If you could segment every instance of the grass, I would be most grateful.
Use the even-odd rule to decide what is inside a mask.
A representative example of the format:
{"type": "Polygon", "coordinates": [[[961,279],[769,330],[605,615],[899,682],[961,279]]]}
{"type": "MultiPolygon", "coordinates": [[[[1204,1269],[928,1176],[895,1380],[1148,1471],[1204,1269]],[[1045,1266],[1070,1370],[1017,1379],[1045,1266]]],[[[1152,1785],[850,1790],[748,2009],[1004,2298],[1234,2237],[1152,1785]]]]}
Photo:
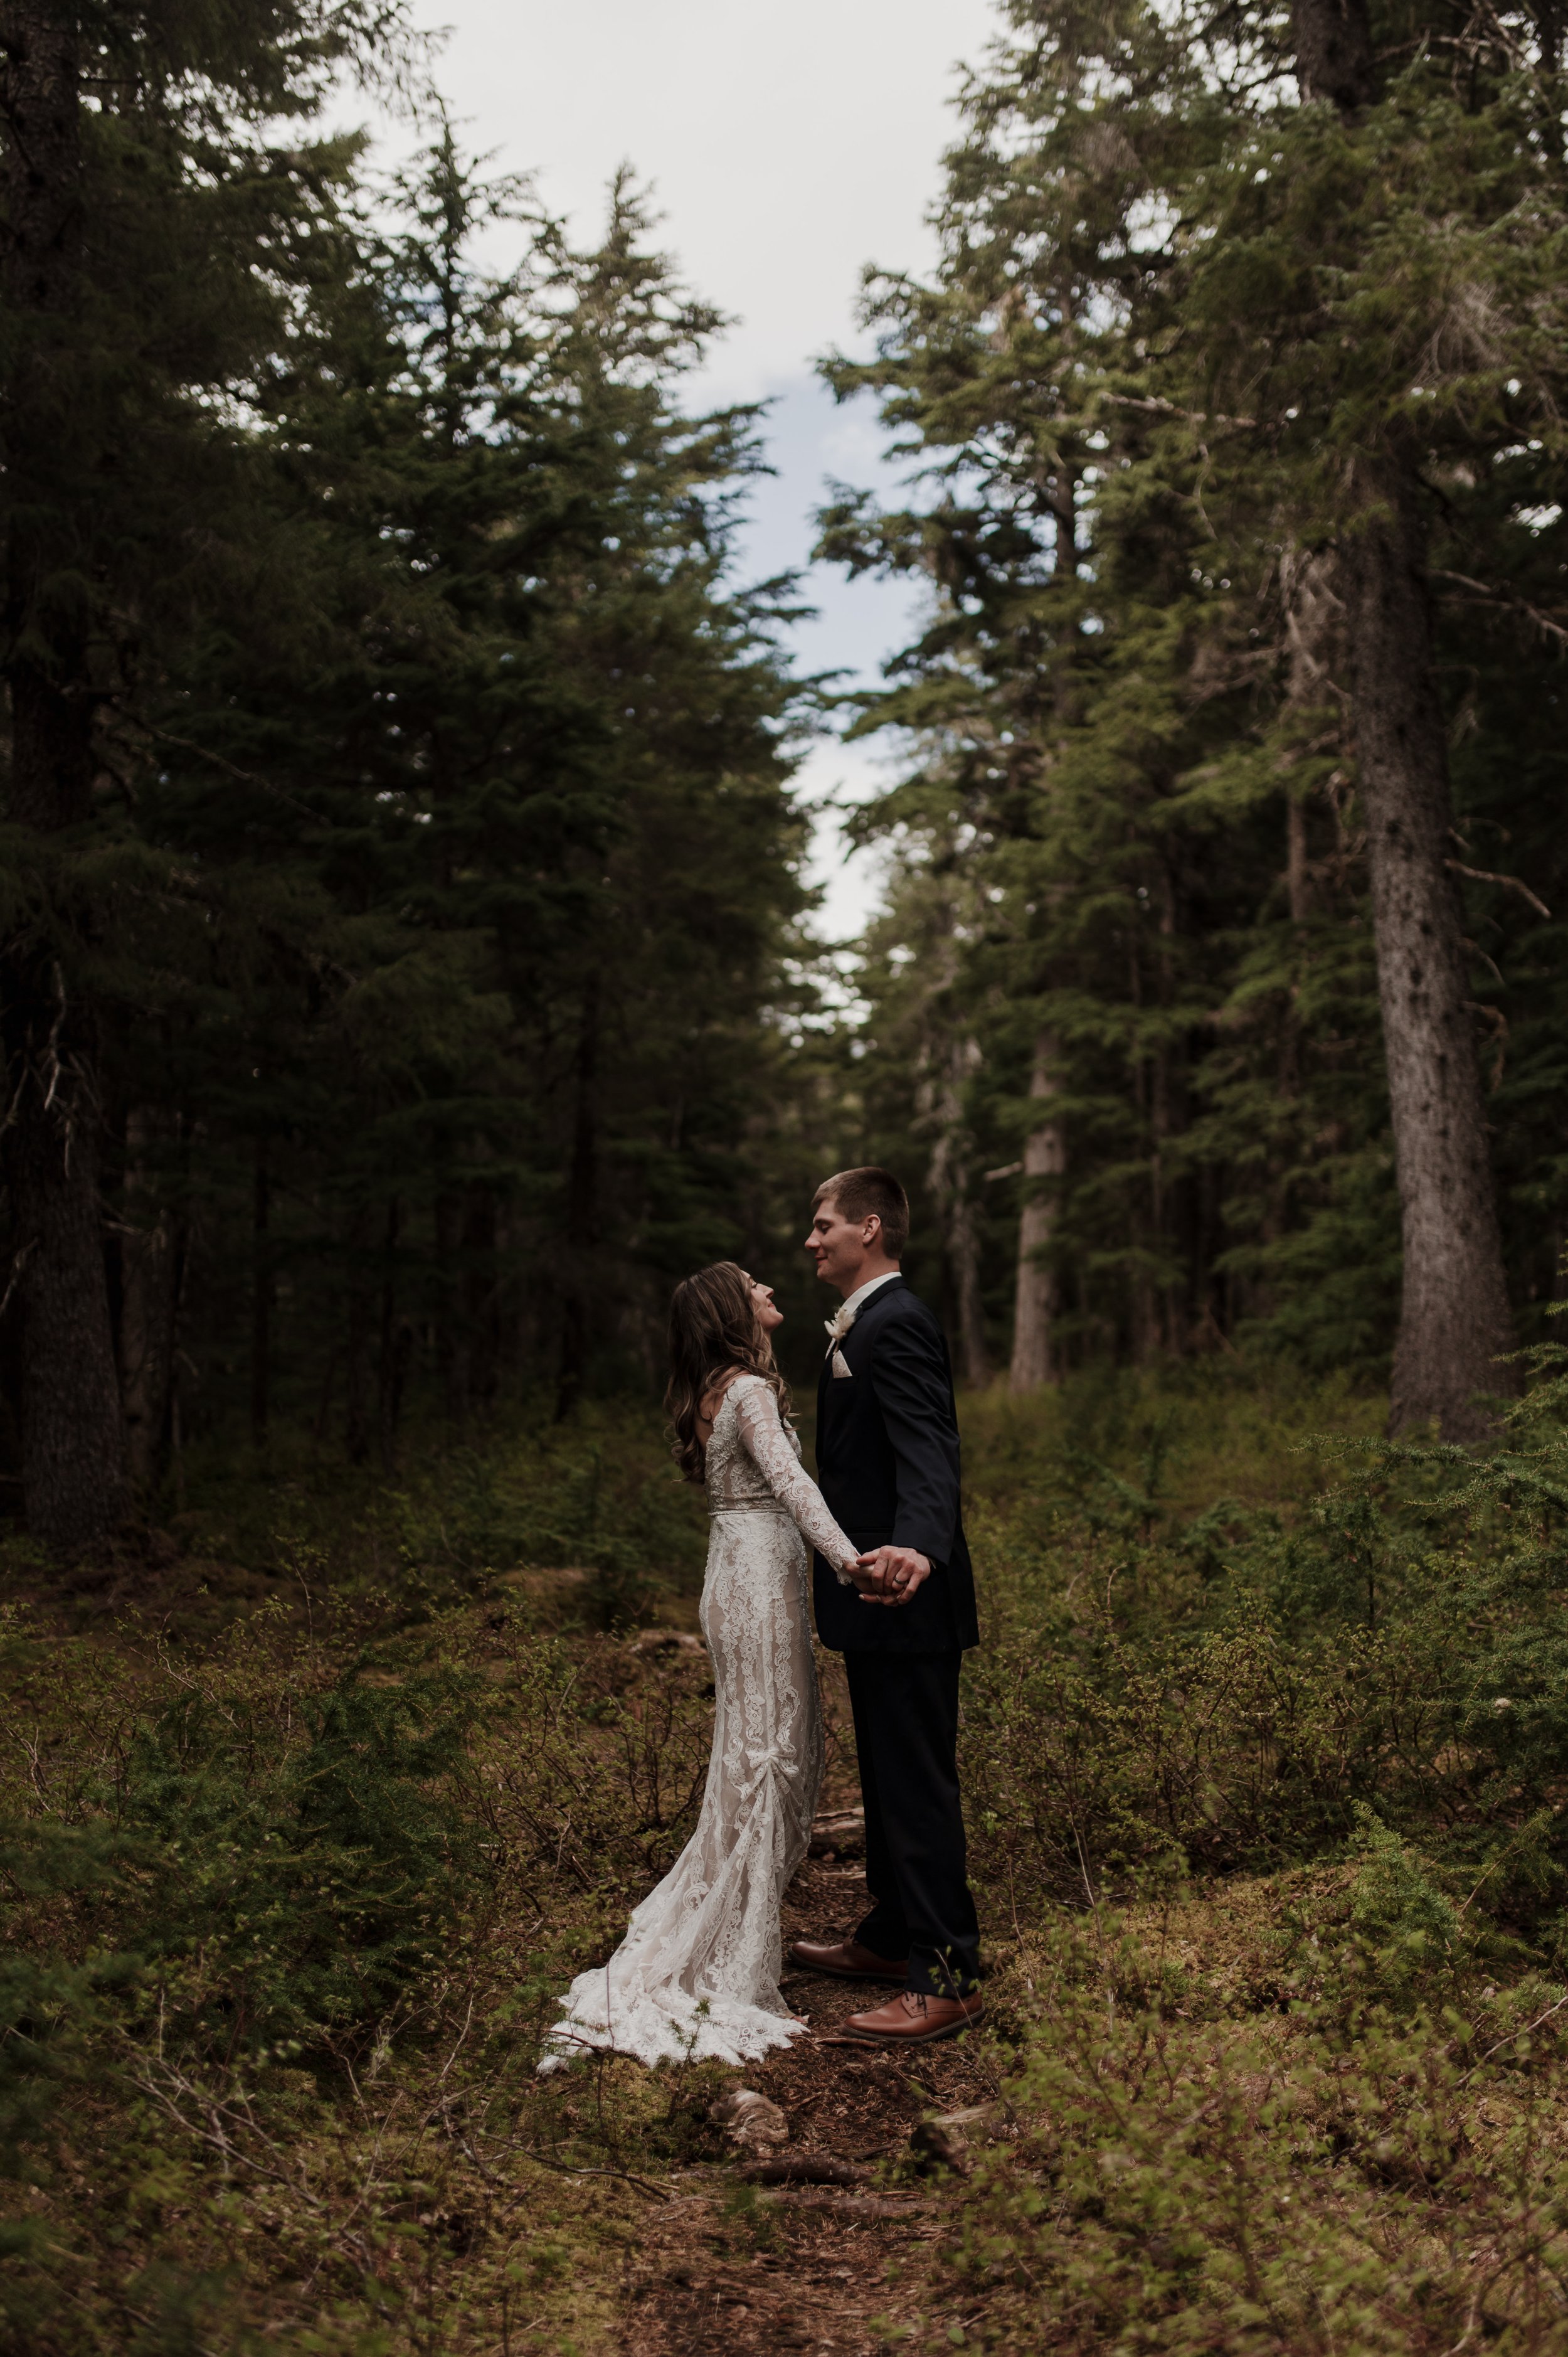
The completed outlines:
{"type": "MultiPolygon", "coordinates": [[[[38,2357],[177,2352],[471,2352],[967,2345],[1010,2351],[1530,2352],[1568,2349],[1568,1642],[1563,1383],[1543,1353],[1531,1402],[1489,1463],[1378,1443],[1379,1404],[1334,1386],[1295,1390],[1227,1361],[1170,1378],[1086,1379],[1043,1401],[966,1403],[967,1468],[988,1639],[967,1670],[964,1767],[989,1966],[986,2038],[934,2052],[925,2094],[873,2070],[846,2124],[832,2050],[767,2066],[799,2143],[885,2149],[883,2199],[789,2209],[738,2182],[709,2109],[734,2072],[596,2063],[541,2082],[533,2068],[554,1999],[680,1849],[699,1799],[710,1708],[702,1655],[639,1642],[639,1626],[691,1626],[703,1530],[645,1413],[602,1408],[565,1433],[519,1420],[469,1447],[426,1446],[391,1485],[284,1442],[268,1461],[191,1462],[186,1500],[153,1557],[64,1593],[17,1541],[3,1559],[0,2045],[0,2350],[38,2357]],[[996,2137],[962,2179],[910,2177],[910,2119],[970,2088],[988,2094],[996,2137]],[[869,2268],[881,2321],[848,2327],[833,2304],[869,2268]]],[[[822,1868],[810,1904],[843,1908],[854,1888],[822,1868]]]]}

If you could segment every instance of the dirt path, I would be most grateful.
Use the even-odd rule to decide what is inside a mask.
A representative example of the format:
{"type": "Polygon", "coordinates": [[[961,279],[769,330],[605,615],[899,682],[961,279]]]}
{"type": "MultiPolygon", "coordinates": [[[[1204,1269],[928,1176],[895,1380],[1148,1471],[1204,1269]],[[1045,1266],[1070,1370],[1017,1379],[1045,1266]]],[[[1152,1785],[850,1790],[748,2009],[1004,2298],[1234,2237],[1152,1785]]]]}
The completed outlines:
{"type": "MultiPolygon", "coordinates": [[[[781,2351],[866,2357],[896,2340],[915,2347],[962,2345],[978,2303],[959,2274],[939,2264],[956,2233],[952,2179],[875,2181],[858,2190],[816,2187],[751,2188],[733,2166],[687,2170],[670,2179],[672,2200],[650,2210],[627,2283],[623,2345],[629,2357],[757,2357],[781,2351]]],[[[877,1994],[804,1975],[786,1975],[785,1995],[812,2026],[812,2037],[746,2071],[744,2082],[783,2109],[791,2128],[789,2152],[874,2165],[908,2153],[910,2130],[925,2113],[955,2111],[995,2093],[992,2074],[971,2039],[937,2042],[908,2056],[833,2041],[839,2023],[877,1994]]],[[[852,1930],[868,1903],[858,1866],[812,1861],[798,1878],[785,1908],[785,1938],[841,1936],[852,1930]]]]}

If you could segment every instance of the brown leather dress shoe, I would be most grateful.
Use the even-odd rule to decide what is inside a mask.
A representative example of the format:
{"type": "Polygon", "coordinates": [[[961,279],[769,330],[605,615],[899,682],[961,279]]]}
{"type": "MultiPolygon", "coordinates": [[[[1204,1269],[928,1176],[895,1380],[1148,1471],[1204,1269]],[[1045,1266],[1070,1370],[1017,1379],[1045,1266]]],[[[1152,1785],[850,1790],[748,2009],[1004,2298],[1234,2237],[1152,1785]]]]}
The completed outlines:
{"type": "Polygon", "coordinates": [[[967,1997],[936,1996],[906,1989],[880,2007],[853,2015],[843,2024],[841,2033],[862,2040],[902,2046],[918,2044],[952,2036],[979,2024],[983,2016],[983,2002],[978,1991],[967,1997]]]}
{"type": "Polygon", "coordinates": [[[789,1963],[806,1970],[846,1980],[901,1983],[907,1975],[907,1962],[894,1962],[880,1957],[853,1939],[832,1945],[801,1941],[792,1943],[788,1952],[789,1963]]]}

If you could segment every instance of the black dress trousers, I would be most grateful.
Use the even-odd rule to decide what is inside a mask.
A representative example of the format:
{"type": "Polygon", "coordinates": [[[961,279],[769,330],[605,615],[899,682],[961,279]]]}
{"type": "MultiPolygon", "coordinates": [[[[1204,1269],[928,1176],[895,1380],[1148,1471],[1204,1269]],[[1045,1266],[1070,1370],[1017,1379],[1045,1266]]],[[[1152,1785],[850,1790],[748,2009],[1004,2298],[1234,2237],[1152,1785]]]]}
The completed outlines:
{"type": "Polygon", "coordinates": [[[854,1935],[865,1946],[888,1961],[908,1960],[908,1986],[933,1995],[969,1995],[978,1985],[978,1927],[975,1905],[966,1879],[966,1846],[955,1757],[961,1653],[957,1648],[937,1654],[849,1650],[844,1657],[852,1705],[866,1824],[866,1882],[875,1904],[854,1935]]]}

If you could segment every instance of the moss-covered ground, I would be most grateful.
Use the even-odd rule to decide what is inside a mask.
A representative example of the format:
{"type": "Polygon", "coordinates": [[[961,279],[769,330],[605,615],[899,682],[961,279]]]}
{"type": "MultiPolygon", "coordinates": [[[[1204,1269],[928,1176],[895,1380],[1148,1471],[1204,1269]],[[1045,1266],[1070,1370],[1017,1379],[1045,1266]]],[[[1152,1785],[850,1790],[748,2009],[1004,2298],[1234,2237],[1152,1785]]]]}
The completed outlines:
{"type": "MultiPolygon", "coordinates": [[[[988,1963],[985,2029],[898,2061],[834,2041],[855,1992],[797,1977],[787,1987],[814,2034],[751,2072],[596,2061],[541,2081],[539,2043],[564,1980],[603,1954],[690,1828],[706,1754],[709,1679],[694,1630],[703,1521],[666,1470],[652,1418],[605,1408],[542,1438],[527,1416],[457,1446],[434,1435],[392,1481],[344,1476],[308,1445],[187,1464],[185,1491],[117,1564],[63,1581],[15,1540],[5,1548],[0,1961],[0,2348],[34,2357],[164,2352],[867,2352],[886,2348],[1388,2352],[1568,2350],[1568,1690],[1562,1400],[1552,1369],[1490,1459],[1380,1448],[1379,1402],[1224,1364],[1181,1378],[1086,1382],[1044,1401],[966,1403],[967,1465],[988,1640],[967,1673],[964,1757],[988,1963]],[[780,2108],[795,2182],[757,2183],[712,2114],[742,2078],[780,2108]],[[944,2162],[921,2122],[977,2111],[944,2162]]],[[[836,1820],[790,1893],[789,1929],[849,1928],[863,1905],[854,1824],[836,1820]]],[[[854,1803],[854,1757],[831,1660],[829,1812],[854,1803]]]]}

